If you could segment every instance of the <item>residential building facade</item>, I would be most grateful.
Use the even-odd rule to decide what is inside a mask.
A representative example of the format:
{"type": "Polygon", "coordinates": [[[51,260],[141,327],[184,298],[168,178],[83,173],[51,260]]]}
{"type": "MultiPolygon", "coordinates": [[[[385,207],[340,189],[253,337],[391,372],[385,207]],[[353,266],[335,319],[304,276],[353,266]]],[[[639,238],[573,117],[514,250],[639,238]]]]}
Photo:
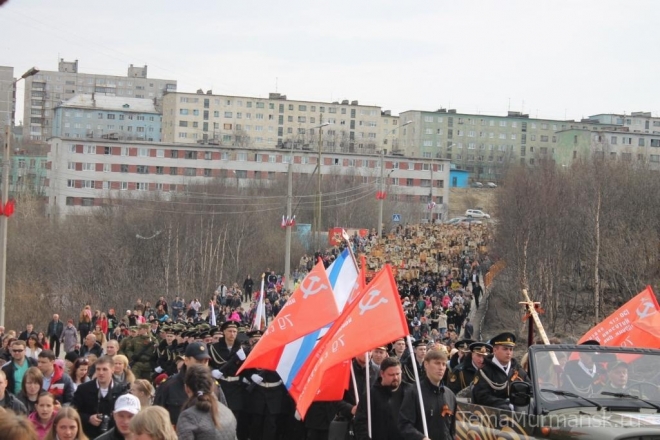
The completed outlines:
{"type": "Polygon", "coordinates": [[[268,98],[220,95],[213,95],[210,90],[205,94],[200,90],[196,93],[167,93],[163,99],[163,141],[193,144],[199,143],[250,148],[286,148],[318,150],[320,140],[323,151],[365,154],[375,153],[379,148],[382,133],[381,120],[381,109],[377,106],[359,105],[357,101],[323,102],[288,100],[286,96],[278,93],[270,93],[268,98]]]}
{"type": "Polygon", "coordinates": [[[0,127],[2,130],[2,139],[5,136],[4,131],[8,121],[12,127],[15,125],[15,91],[16,93],[14,82],[14,68],[7,66],[0,66],[0,127]]]}
{"type": "Polygon", "coordinates": [[[465,114],[451,110],[441,109],[435,112],[419,111],[407,111],[400,114],[400,121],[411,121],[408,126],[403,126],[399,132],[399,149],[393,152],[408,157],[436,158],[449,160],[459,170],[469,171],[474,180],[491,180],[496,181],[502,178],[507,168],[513,164],[536,165],[538,157],[551,159],[557,147],[557,132],[569,128],[587,128],[599,122],[595,121],[579,122],[529,118],[529,115],[511,111],[505,116],[465,114]]]}
{"type": "Polygon", "coordinates": [[[23,136],[35,140],[47,140],[53,132],[54,109],[78,94],[105,94],[111,96],[145,99],[153,100],[155,107],[160,110],[163,93],[176,91],[177,80],[147,78],[147,66],[137,67],[130,65],[126,76],[79,73],[78,61],[68,62],[61,59],[57,71],[41,71],[37,74],[25,79],[24,110],[24,117],[23,122],[26,132],[23,136]]]}
{"type": "MultiPolygon", "coordinates": [[[[221,179],[225,184],[246,187],[258,182],[265,185],[269,181],[286,175],[292,157],[294,178],[313,174],[317,166],[318,152],[248,148],[182,144],[53,138],[49,140],[47,191],[50,213],[54,216],[89,212],[92,208],[106,205],[109,200],[124,197],[136,197],[157,193],[165,201],[178,192],[185,192],[188,185],[209,182],[213,179],[221,179]]],[[[448,204],[449,163],[445,160],[411,159],[388,155],[361,155],[345,153],[324,153],[321,157],[321,174],[326,179],[337,175],[352,176],[362,185],[373,185],[373,195],[381,188],[380,181],[381,175],[386,176],[386,187],[389,199],[416,204],[419,213],[427,213],[426,208],[431,198],[437,205],[435,212],[440,213],[448,204]],[[381,173],[381,164],[386,168],[381,173]]]]}
{"type": "Polygon", "coordinates": [[[639,131],[632,131],[626,126],[615,127],[609,126],[598,130],[570,129],[558,132],[558,146],[555,158],[557,165],[568,166],[574,161],[595,158],[611,160],[617,160],[622,162],[643,164],[654,170],[660,170],[660,131],[648,133],[639,131]]]}
{"type": "Polygon", "coordinates": [[[69,138],[88,139],[137,140],[159,142],[161,138],[161,125],[162,115],[156,110],[153,100],[147,99],[110,96],[104,94],[78,94],[54,109],[53,130],[52,136],[69,138]]]}

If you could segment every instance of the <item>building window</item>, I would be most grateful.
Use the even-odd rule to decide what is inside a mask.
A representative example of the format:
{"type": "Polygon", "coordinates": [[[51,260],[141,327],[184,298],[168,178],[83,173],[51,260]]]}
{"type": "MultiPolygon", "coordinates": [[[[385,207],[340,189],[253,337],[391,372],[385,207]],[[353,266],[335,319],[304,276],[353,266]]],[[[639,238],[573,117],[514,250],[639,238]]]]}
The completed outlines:
{"type": "Polygon", "coordinates": [[[185,156],[184,155],[185,159],[197,159],[197,152],[195,151],[186,151],[184,152],[185,156]]]}
{"type": "Polygon", "coordinates": [[[137,173],[140,174],[148,174],[149,172],[149,167],[145,165],[138,165],[137,168],[137,173]]]}
{"type": "Polygon", "coordinates": [[[177,175],[178,173],[178,168],[176,167],[170,167],[170,175],[177,175]]]}
{"type": "Polygon", "coordinates": [[[120,172],[124,173],[128,173],[129,172],[129,168],[128,164],[121,164],[120,167],[120,172]]]}
{"type": "Polygon", "coordinates": [[[164,175],[164,167],[162,166],[157,166],[156,169],[156,174],[162,175],[163,173],[164,175]]]}
{"type": "Polygon", "coordinates": [[[136,185],[136,189],[140,191],[147,191],[148,189],[148,183],[144,182],[137,182],[136,185]]]}
{"type": "Polygon", "coordinates": [[[188,176],[196,176],[196,168],[186,168],[185,171],[185,175],[188,176]]]}
{"type": "Polygon", "coordinates": [[[212,177],[212,170],[208,168],[205,168],[204,171],[204,177],[212,177]]]}
{"type": "Polygon", "coordinates": [[[85,148],[85,154],[96,154],[96,146],[94,145],[86,145],[85,148]]]}
{"type": "Polygon", "coordinates": [[[123,190],[127,190],[128,188],[128,182],[120,182],[120,189],[123,190]]]}
{"type": "MultiPolygon", "coordinates": [[[[138,151],[138,156],[141,157],[148,157],[149,155],[149,150],[146,148],[139,148],[138,151]]],[[[140,128],[142,127],[137,127],[140,128]]]]}

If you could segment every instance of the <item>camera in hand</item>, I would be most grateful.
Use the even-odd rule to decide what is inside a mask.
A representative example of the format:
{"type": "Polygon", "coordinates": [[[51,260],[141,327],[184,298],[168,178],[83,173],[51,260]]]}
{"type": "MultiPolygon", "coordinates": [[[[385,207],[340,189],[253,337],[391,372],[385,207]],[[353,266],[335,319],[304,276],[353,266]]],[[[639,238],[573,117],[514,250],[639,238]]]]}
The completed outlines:
{"type": "Polygon", "coordinates": [[[101,425],[100,423],[99,428],[100,432],[104,433],[105,432],[109,430],[110,417],[107,415],[102,414],[98,414],[97,416],[101,421],[101,425]]]}

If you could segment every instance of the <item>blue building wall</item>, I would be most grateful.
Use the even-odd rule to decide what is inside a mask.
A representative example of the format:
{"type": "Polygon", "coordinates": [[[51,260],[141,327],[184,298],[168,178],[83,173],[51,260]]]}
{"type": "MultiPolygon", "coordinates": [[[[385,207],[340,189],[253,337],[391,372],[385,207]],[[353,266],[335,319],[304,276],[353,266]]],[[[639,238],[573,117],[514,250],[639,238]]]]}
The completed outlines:
{"type": "Polygon", "coordinates": [[[92,109],[65,107],[59,107],[54,110],[53,131],[53,137],[62,137],[86,139],[97,138],[108,138],[120,140],[138,140],[160,142],[161,138],[162,115],[155,113],[126,112],[114,110],[92,109]]]}
{"type": "Polygon", "coordinates": [[[467,188],[469,185],[469,172],[465,170],[450,169],[450,188],[467,188]]]}

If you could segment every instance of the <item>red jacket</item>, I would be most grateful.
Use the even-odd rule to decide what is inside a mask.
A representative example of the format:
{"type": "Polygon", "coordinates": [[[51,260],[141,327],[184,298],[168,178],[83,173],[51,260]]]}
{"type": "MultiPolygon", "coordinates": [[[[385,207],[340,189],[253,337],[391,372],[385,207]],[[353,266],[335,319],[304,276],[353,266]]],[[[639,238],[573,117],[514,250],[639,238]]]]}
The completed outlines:
{"type": "Polygon", "coordinates": [[[74,392],[72,379],[64,372],[63,368],[56,364],[54,364],[54,373],[47,391],[51,394],[62,404],[67,404],[72,402],[74,392]]]}
{"type": "Polygon", "coordinates": [[[100,326],[103,333],[106,334],[107,334],[108,330],[108,322],[107,318],[101,319],[101,318],[96,321],[96,325],[98,325],[100,326]]]}

